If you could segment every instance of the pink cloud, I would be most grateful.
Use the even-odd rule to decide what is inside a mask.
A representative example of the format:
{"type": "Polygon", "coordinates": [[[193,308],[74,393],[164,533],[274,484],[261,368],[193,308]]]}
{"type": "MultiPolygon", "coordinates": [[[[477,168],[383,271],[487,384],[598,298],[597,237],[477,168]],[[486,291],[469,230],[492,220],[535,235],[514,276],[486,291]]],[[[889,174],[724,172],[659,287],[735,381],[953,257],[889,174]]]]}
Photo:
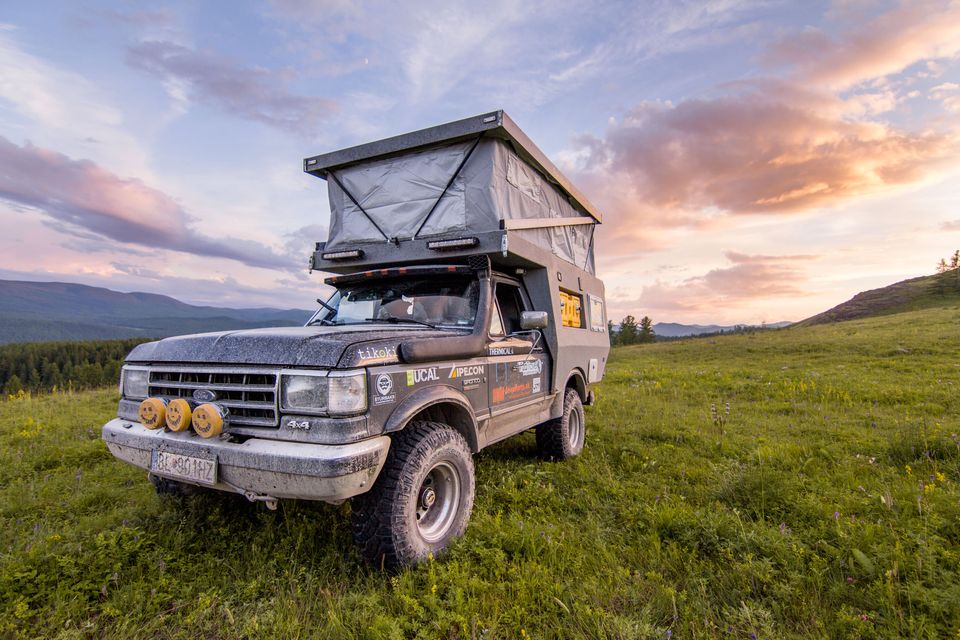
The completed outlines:
{"type": "Polygon", "coordinates": [[[165,249],[203,256],[228,258],[255,267],[291,269],[300,266],[298,262],[259,243],[226,237],[214,238],[199,233],[190,226],[191,217],[173,198],[135,178],[122,178],[87,160],[74,160],[58,152],[27,144],[21,147],[0,136],[0,198],[14,204],[41,211],[57,229],[89,241],[103,238],[153,249],[165,249]]]}
{"type": "Polygon", "coordinates": [[[673,283],[658,282],[644,287],[638,299],[612,300],[611,305],[615,307],[640,309],[639,313],[677,312],[713,314],[730,305],[739,305],[746,301],[776,297],[793,297],[806,295],[803,286],[808,280],[800,264],[817,259],[811,255],[749,255],[730,251],[725,254],[732,266],[712,269],[704,274],[673,283]]]}
{"type": "Polygon", "coordinates": [[[909,132],[875,121],[851,119],[850,110],[861,112],[860,107],[823,92],[773,80],[756,80],[727,85],[720,96],[686,100],[677,104],[645,103],[637,106],[599,138],[581,140],[582,166],[581,177],[607,214],[612,228],[606,231],[624,244],[643,237],[646,244],[655,246],[658,228],[710,224],[710,218],[725,214],[791,213],[833,205],[894,186],[915,182],[957,161],[960,139],[955,132],[909,132]]]}
{"type": "Polygon", "coordinates": [[[766,57],[768,62],[787,65],[804,81],[840,88],[851,86],[867,80],[897,73],[922,60],[952,57],[960,53],[960,4],[954,0],[910,0],[837,37],[829,35],[822,30],[810,28],[784,37],[771,48],[766,57]]]}

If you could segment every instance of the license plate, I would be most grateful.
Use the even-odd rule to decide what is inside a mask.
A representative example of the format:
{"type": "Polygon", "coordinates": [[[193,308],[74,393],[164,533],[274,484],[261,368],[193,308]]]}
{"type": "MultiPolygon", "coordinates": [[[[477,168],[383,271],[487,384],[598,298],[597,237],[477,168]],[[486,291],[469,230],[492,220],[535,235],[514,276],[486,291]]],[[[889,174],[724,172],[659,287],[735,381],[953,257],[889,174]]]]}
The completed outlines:
{"type": "Polygon", "coordinates": [[[208,485],[214,485],[217,481],[217,461],[213,459],[206,459],[168,452],[154,450],[152,456],[151,471],[163,476],[208,485]]]}

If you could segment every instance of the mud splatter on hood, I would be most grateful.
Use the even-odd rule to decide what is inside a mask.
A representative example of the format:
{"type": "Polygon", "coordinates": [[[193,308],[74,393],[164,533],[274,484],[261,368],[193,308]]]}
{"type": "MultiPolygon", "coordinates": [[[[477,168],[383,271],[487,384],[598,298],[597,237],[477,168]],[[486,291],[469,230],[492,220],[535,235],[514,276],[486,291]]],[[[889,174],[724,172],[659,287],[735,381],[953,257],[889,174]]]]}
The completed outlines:
{"type": "Polygon", "coordinates": [[[396,354],[396,346],[402,341],[431,340],[460,333],[419,327],[406,327],[399,329],[394,326],[370,325],[288,327],[253,329],[177,336],[139,345],[131,351],[125,361],[133,363],[200,363],[212,365],[231,364],[301,367],[335,367],[344,359],[343,366],[366,365],[363,347],[376,346],[376,350],[366,350],[371,353],[396,354]]]}

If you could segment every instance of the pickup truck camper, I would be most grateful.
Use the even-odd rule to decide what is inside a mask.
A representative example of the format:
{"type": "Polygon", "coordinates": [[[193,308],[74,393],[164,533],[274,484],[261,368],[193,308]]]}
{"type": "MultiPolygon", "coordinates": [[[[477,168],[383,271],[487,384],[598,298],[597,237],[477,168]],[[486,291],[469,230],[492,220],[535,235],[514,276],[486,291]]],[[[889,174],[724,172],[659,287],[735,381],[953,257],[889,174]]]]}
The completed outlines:
{"type": "Polygon", "coordinates": [[[333,293],[303,327],[246,330],[173,337],[137,346],[127,357],[122,372],[118,416],[103,427],[103,438],[114,456],[147,470],[158,491],[184,493],[198,487],[238,493],[273,508],[281,498],[352,502],[352,530],[361,555],[374,566],[408,566],[439,552],[466,529],[474,501],[474,452],[531,428],[544,458],[562,461],[581,453],[587,432],[583,407],[595,401],[593,386],[602,378],[609,349],[603,283],[595,276],[594,231],[602,216],[501,110],[450,123],[305,159],[303,171],[327,181],[331,213],[329,237],[310,255],[310,270],[325,272],[333,293]]]}

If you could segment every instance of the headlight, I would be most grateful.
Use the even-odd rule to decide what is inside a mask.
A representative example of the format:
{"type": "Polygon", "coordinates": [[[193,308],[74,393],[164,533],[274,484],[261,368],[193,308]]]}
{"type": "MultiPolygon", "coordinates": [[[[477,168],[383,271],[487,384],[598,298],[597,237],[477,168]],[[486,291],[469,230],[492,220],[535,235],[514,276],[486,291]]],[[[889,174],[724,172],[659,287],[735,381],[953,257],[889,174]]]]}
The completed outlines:
{"type": "Polygon", "coordinates": [[[361,413],[367,409],[367,399],[366,376],[363,370],[350,372],[332,372],[328,379],[328,412],[332,415],[348,415],[361,413]]]}
{"type": "Polygon", "coordinates": [[[283,374],[281,382],[281,406],[284,410],[305,413],[325,413],[327,406],[327,378],[325,372],[314,374],[283,374]]]}
{"type": "Polygon", "coordinates": [[[328,415],[349,415],[361,413],[367,409],[366,378],[363,370],[346,372],[311,372],[283,373],[281,380],[281,408],[286,412],[328,415]]]}
{"type": "Polygon", "coordinates": [[[148,395],[149,369],[146,367],[124,365],[121,370],[121,393],[124,398],[131,399],[145,399],[148,395]]]}

